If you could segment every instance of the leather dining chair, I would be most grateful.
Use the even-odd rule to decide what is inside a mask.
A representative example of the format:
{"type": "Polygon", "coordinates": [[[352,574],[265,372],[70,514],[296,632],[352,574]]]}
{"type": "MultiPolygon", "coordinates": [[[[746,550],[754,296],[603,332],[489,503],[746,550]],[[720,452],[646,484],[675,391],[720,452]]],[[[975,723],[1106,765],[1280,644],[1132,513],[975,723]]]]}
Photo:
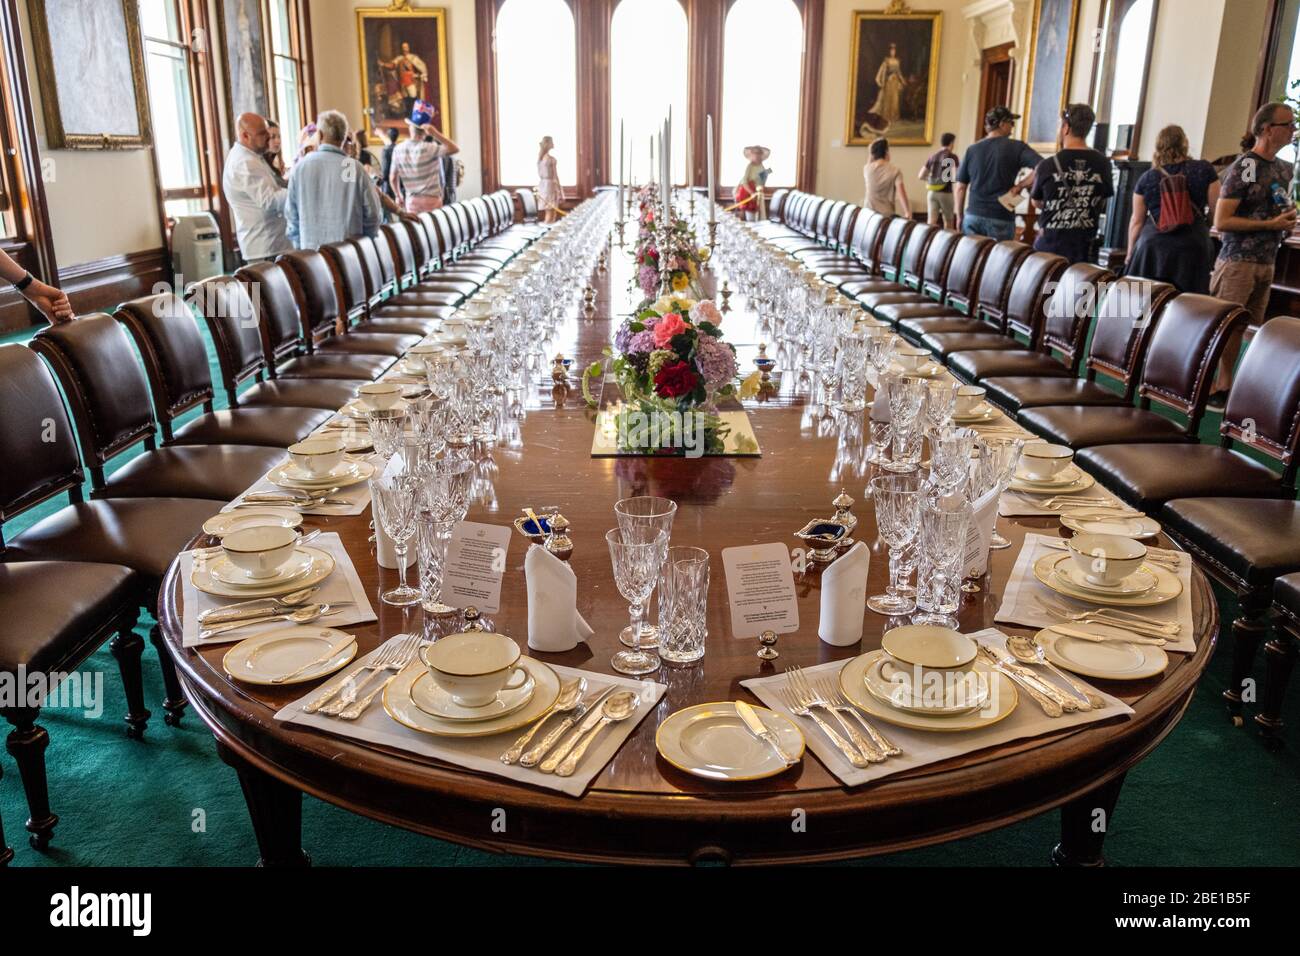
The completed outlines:
{"type": "Polygon", "coordinates": [[[866,280],[879,277],[881,247],[886,233],[890,218],[870,210],[865,209],[859,214],[847,256],[825,264],[813,266],[819,274],[823,281],[842,289],[845,283],[866,280]]]}
{"type": "Polygon", "coordinates": [[[167,497],[202,498],[225,503],[239,495],[284,458],[283,449],[240,444],[156,446],[156,426],[148,385],[124,328],[113,318],[103,314],[80,317],[75,321],[40,329],[29,346],[48,361],[70,403],[82,454],[91,474],[93,498],[167,497]],[[106,476],[104,472],[113,459],[143,445],[143,449],[106,476]]]}
{"type": "MultiPolygon", "coordinates": [[[[421,214],[415,223],[408,224],[408,235],[420,238],[422,244],[419,253],[424,259],[425,263],[420,282],[421,286],[431,291],[458,291],[468,296],[474,293],[483,283],[487,269],[476,269],[471,272],[470,267],[466,266],[455,272],[448,270],[453,261],[445,251],[448,247],[447,242],[438,226],[435,211],[421,214]]],[[[417,250],[413,238],[412,251],[417,250]]]]}
{"type": "Polygon", "coordinates": [[[906,291],[865,293],[859,296],[857,301],[878,319],[888,320],[882,310],[890,306],[933,303],[942,299],[952,260],[962,235],[954,231],[936,228],[933,232],[924,257],[920,263],[905,267],[901,282],[906,291]]]}
{"type": "Polygon", "coordinates": [[[1283,729],[1282,711],[1286,688],[1300,648],[1300,571],[1278,578],[1273,587],[1273,606],[1278,622],[1274,637],[1265,645],[1266,671],[1260,709],[1254,718],[1268,739],[1275,741],[1279,740],[1283,729]]]}
{"type": "Polygon", "coordinates": [[[437,243],[433,242],[433,234],[429,234],[432,249],[436,254],[440,281],[455,279],[474,281],[480,284],[484,282],[499,270],[500,263],[471,260],[471,242],[465,233],[462,219],[456,214],[457,210],[452,206],[433,211],[429,214],[439,226],[437,243]]]}
{"type": "Polygon", "coordinates": [[[348,328],[348,316],[343,311],[343,297],[337,278],[324,254],[318,250],[295,250],[279,257],[276,264],[282,264],[290,278],[304,325],[304,339],[308,352],[370,354],[400,358],[412,346],[418,343],[420,336],[368,331],[359,333],[348,328]]]}
{"type": "Polygon", "coordinates": [[[1012,300],[1007,313],[1009,330],[1021,335],[1028,341],[1024,345],[1016,338],[1005,339],[1002,348],[986,348],[983,344],[947,355],[949,365],[955,373],[969,382],[982,384],[987,378],[1011,375],[1034,375],[1042,377],[1075,378],[1094,311],[1096,289],[1110,277],[1109,271],[1090,263],[1076,263],[1043,286],[1041,310],[1027,301],[1024,307],[1012,300]]]}
{"type": "Polygon", "coordinates": [[[1119,303],[1113,309],[1135,322],[1148,322],[1154,326],[1137,392],[1140,406],[1114,404],[1103,406],[1043,406],[1025,410],[1018,418],[1021,424],[1044,438],[1079,449],[1103,445],[1138,443],[1196,443],[1215,367],[1231,332],[1245,321],[1245,313],[1239,307],[1216,298],[1191,294],[1165,296],[1159,304],[1145,305],[1145,292],[1117,298],[1113,293],[1106,301],[1119,303]],[[1150,409],[1153,404],[1184,417],[1183,424],[1150,409]]]}
{"type": "Polygon", "coordinates": [[[263,341],[264,321],[248,295],[245,284],[232,276],[218,276],[196,283],[187,293],[187,302],[203,317],[214,345],[222,378],[222,385],[229,407],[297,407],[334,411],[354,397],[359,381],[340,378],[276,378],[274,366],[268,363],[263,341]],[[249,387],[239,391],[248,382],[249,387]]]}
{"type": "Polygon", "coordinates": [[[1001,323],[1002,331],[934,332],[921,337],[921,346],[928,348],[944,361],[955,375],[967,382],[975,382],[985,372],[977,357],[984,351],[995,353],[993,362],[1000,360],[1008,350],[1036,349],[1039,345],[1045,314],[1046,302],[1068,264],[1062,257],[1042,252],[1030,252],[1021,262],[1010,285],[1004,309],[999,313],[981,309],[983,315],[1001,323]]]}
{"type": "Polygon", "coordinates": [[[932,275],[934,245],[938,244],[938,239],[933,243],[931,256],[927,256],[926,275],[923,279],[920,293],[875,305],[872,311],[876,317],[897,328],[902,320],[932,317],[958,305],[967,310],[977,294],[985,262],[995,243],[989,238],[946,233],[942,235],[955,235],[954,247],[945,272],[941,275],[932,275]]]}
{"type": "Polygon", "coordinates": [[[864,263],[868,265],[870,274],[862,278],[853,278],[840,284],[839,289],[844,295],[856,299],[859,295],[872,292],[900,291],[902,287],[898,281],[902,273],[904,255],[909,246],[909,239],[917,223],[907,217],[886,217],[883,226],[883,235],[880,241],[877,257],[874,263],[864,258],[864,263]]]}
{"type": "Polygon", "coordinates": [[[480,274],[461,271],[451,284],[443,281],[426,288],[421,287],[421,268],[410,233],[402,224],[396,223],[380,227],[379,241],[388,243],[396,269],[398,292],[388,301],[388,305],[445,306],[456,307],[492,275],[491,270],[485,270],[480,274]]]}
{"type": "Polygon", "coordinates": [[[298,407],[250,407],[216,411],[213,406],[215,396],[207,352],[198,325],[185,301],[169,293],[134,300],[119,307],[116,317],[131,334],[142,357],[165,445],[257,445],[284,448],[306,437],[331,418],[329,411],[298,407]],[[175,429],[173,424],[186,412],[201,406],[203,413],[175,429]]]}
{"type": "MultiPolygon", "coordinates": [[[[376,260],[379,267],[378,278],[382,287],[390,290],[378,303],[372,304],[370,312],[372,320],[392,318],[400,320],[413,319],[420,321],[448,318],[458,312],[459,306],[445,303],[446,295],[434,298],[443,304],[435,304],[423,301],[420,295],[401,292],[404,277],[397,269],[392,249],[385,230],[386,226],[381,228],[380,235],[372,240],[376,260]]],[[[471,289],[478,289],[478,283],[470,283],[471,289]]]]}
{"type": "Polygon", "coordinates": [[[342,309],[349,331],[355,333],[381,332],[423,337],[441,325],[436,318],[402,318],[392,317],[372,318],[370,297],[365,266],[358,246],[349,240],[322,246],[320,251],[333,272],[337,287],[342,293],[342,309]]]}
{"type": "Polygon", "coordinates": [[[1025,376],[993,376],[980,381],[991,401],[1009,412],[1044,406],[1092,406],[1133,405],[1141,366],[1151,334],[1165,301],[1177,292],[1173,286],[1144,279],[1125,277],[1108,282],[1099,303],[1084,363],[1084,376],[1080,378],[1025,376]],[[1099,373],[1114,383],[1114,387],[1106,387],[1097,383],[1099,373]]]}
{"type": "Polygon", "coordinates": [[[871,210],[858,208],[853,218],[853,226],[841,249],[825,250],[802,257],[802,261],[825,281],[837,286],[848,279],[865,277],[867,271],[858,252],[866,240],[866,234],[870,229],[878,238],[880,215],[871,210]]]}
{"type": "Polygon", "coordinates": [[[942,345],[942,339],[928,343],[923,339],[928,334],[1001,332],[1005,330],[1005,310],[1012,283],[1023,261],[1032,251],[1029,246],[1018,242],[1005,241],[994,243],[985,256],[974,292],[963,295],[951,288],[943,304],[935,303],[924,308],[916,307],[918,313],[899,317],[896,330],[911,342],[935,350],[942,345]]]}
{"type": "MultiPolygon", "coordinates": [[[[1133,506],[1149,511],[1175,499],[1223,497],[1261,499],[1295,498],[1296,445],[1300,442],[1300,318],[1278,317],[1267,322],[1253,340],[1237,370],[1224,413],[1218,446],[1186,442],[1161,444],[1139,443],[1101,445],[1079,451],[1074,460],[1106,487],[1133,506]],[[1282,466],[1280,474],[1233,447],[1240,444],[1282,466]]],[[[1165,511],[1176,529],[1178,511],[1165,511]]],[[[1209,362],[1201,374],[1212,376],[1214,362],[1209,362]]],[[[1147,371],[1153,363],[1148,356],[1147,371]]]]}
{"type": "Polygon", "coordinates": [[[940,231],[937,227],[924,223],[913,223],[896,268],[888,263],[882,264],[883,278],[851,294],[846,288],[845,293],[869,311],[873,302],[881,295],[915,292],[919,285],[927,253],[933,240],[940,231]],[[913,284],[908,283],[910,277],[913,284]]]}
{"type": "Polygon", "coordinates": [[[294,379],[300,378],[369,381],[377,380],[396,360],[385,355],[317,351],[306,355],[305,322],[300,313],[298,296],[287,269],[279,263],[260,263],[240,268],[234,275],[244,286],[262,332],[269,375],[275,378],[294,379]]]}

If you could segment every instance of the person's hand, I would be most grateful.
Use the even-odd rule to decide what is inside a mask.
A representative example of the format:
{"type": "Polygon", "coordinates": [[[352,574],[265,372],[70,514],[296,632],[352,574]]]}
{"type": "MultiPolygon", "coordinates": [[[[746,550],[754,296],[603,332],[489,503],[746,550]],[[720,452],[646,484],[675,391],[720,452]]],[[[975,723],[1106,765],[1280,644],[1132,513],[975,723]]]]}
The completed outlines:
{"type": "Polygon", "coordinates": [[[21,294],[42,312],[51,323],[56,325],[71,321],[75,318],[67,294],[36,279],[21,294]]]}
{"type": "Polygon", "coordinates": [[[1281,230],[1290,230],[1297,224],[1297,209],[1293,206],[1291,206],[1270,221],[1272,227],[1281,230]]]}

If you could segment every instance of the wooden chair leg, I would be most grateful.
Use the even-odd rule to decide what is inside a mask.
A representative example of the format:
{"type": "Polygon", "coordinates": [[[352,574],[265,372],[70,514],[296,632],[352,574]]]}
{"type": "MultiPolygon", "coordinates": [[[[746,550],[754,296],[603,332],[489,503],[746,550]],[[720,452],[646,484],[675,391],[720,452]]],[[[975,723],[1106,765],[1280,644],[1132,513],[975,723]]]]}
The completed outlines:
{"type": "Polygon", "coordinates": [[[1268,628],[1265,618],[1270,606],[1268,594],[1252,592],[1242,596],[1239,615],[1232,623],[1233,642],[1231,672],[1229,684],[1223,695],[1234,723],[1238,726],[1243,726],[1242,710],[1244,689],[1251,677],[1258,646],[1267,634],[1268,628]]]}
{"type": "Polygon", "coordinates": [[[164,718],[166,725],[174,727],[179,726],[184,711],[188,704],[182,690],[175,666],[165,642],[159,625],[155,625],[150,631],[150,640],[157,652],[165,687],[164,718]]]}
{"type": "MultiPolygon", "coordinates": [[[[0,866],[7,866],[9,862],[13,859],[14,853],[11,847],[9,847],[5,839],[3,825],[3,819],[0,817],[0,866]]],[[[0,765],[0,779],[3,779],[3,767],[0,765]]]]}
{"type": "Polygon", "coordinates": [[[59,818],[50,811],[44,752],[49,742],[48,731],[36,724],[39,708],[23,707],[4,710],[4,715],[13,728],[7,737],[6,746],[18,767],[29,809],[30,816],[26,823],[30,845],[39,851],[45,850],[51,839],[59,818]]]}
{"type": "Polygon", "coordinates": [[[1274,747],[1282,746],[1282,710],[1286,687],[1297,657],[1297,637],[1280,628],[1265,646],[1266,671],[1260,712],[1254,718],[1267,744],[1274,747]]]}
{"type": "Polygon", "coordinates": [[[123,626],[110,643],[110,650],[117,661],[126,698],[128,711],[125,717],[128,738],[142,739],[151,713],[145,706],[141,660],[145,642],[134,630],[132,626],[123,626]]]}

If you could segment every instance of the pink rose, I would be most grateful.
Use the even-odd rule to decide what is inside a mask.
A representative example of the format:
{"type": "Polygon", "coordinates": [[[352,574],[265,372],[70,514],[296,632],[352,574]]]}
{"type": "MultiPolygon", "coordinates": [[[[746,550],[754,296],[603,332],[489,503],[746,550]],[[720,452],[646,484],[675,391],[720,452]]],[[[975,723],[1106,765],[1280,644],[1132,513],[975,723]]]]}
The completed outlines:
{"type": "Polygon", "coordinates": [[[694,317],[699,321],[706,321],[716,326],[720,326],[723,320],[721,312],[715,304],[711,301],[705,301],[696,305],[694,311],[694,317]]]}
{"type": "Polygon", "coordinates": [[[674,337],[687,331],[687,325],[678,313],[669,313],[661,318],[654,328],[653,333],[656,348],[665,349],[669,347],[671,342],[674,337]]]}

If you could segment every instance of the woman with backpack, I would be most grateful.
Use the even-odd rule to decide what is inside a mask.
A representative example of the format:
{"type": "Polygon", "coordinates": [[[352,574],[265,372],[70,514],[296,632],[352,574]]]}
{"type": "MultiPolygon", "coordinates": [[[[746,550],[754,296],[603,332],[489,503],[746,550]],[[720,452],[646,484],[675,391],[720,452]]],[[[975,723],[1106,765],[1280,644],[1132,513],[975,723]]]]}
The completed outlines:
{"type": "Polygon", "coordinates": [[[1214,257],[1208,209],[1212,210],[1218,200],[1220,185],[1213,166],[1206,161],[1190,159],[1187,136],[1180,126],[1170,125],[1161,130],[1157,138],[1152,168],[1142,175],[1136,183],[1129,234],[1129,251],[1125,272],[1130,275],[1168,282],[1184,293],[1208,294],[1214,257]]]}

